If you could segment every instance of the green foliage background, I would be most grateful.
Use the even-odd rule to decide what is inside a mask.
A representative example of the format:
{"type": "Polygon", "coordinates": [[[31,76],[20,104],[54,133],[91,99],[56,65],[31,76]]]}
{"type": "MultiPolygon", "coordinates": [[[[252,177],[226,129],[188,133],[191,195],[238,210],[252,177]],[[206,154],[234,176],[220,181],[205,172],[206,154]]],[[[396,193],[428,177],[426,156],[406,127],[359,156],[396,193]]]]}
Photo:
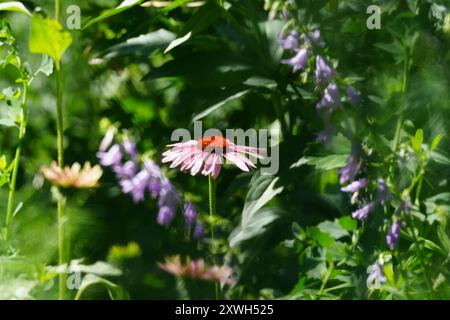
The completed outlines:
{"type": "MultiPolygon", "coordinates": [[[[65,160],[67,164],[87,161],[98,162],[95,155],[104,132],[100,127],[101,119],[107,118],[137,138],[139,152],[149,154],[158,164],[175,128],[192,128],[192,120],[202,118],[204,128],[265,128],[281,126],[273,99],[280,99],[289,126],[280,145],[280,173],[274,178],[261,176],[257,173],[243,173],[231,168],[222,172],[218,184],[218,208],[220,235],[217,245],[225,262],[237,267],[238,284],[226,291],[226,298],[251,299],[257,298],[348,299],[383,298],[450,298],[448,230],[446,223],[450,213],[449,179],[450,53],[450,22],[447,1],[415,0],[362,1],[358,0],[272,1],[210,1],[198,8],[178,7],[171,10],[137,6],[89,26],[83,30],[70,30],[74,41],[62,61],[64,78],[65,160]],[[315,142],[315,136],[322,126],[314,108],[320,96],[314,88],[314,79],[301,79],[286,66],[279,63],[283,53],[276,40],[285,23],[278,18],[269,20],[269,8],[280,8],[290,2],[297,4],[299,22],[319,27],[327,45],[324,53],[331,56],[345,83],[355,83],[364,96],[360,110],[349,110],[351,125],[358,133],[363,144],[376,151],[370,157],[374,171],[393,181],[408,181],[416,168],[388,173],[383,166],[398,155],[388,146],[394,137],[399,112],[406,114],[401,143],[408,146],[419,128],[424,132],[423,144],[429,146],[439,133],[443,138],[428,165],[417,213],[419,233],[433,244],[422,242],[425,266],[417,261],[418,243],[403,233],[399,251],[393,254],[385,269],[388,283],[383,290],[368,290],[366,286],[367,270],[384,244],[383,221],[380,215],[363,228],[350,217],[352,210],[347,196],[340,192],[337,169],[344,165],[352,143],[341,134],[335,137],[330,151],[315,142]],[[382,30],[368,30],[366,7],[374,3],[382,7],[382,30]],[[243,211],[244,205],[261,196],[273,180],[277,195],[271,189],[265,208],[257,212],[243,211]],[[405,54],[411,62],[406,93],[400,94],[405,54]],[[190,32],[191,38],[164,55],[170,42],[190,32]],[[424,267],[430,272],[434,289],[428,292],[422,275],[424,267]],[[253,228],[240,224],[243,213],[254,223],[253,228]],[[303,157],[309,157],[307,166],[297,163],[303,157]],[[103,59],[100,65],[88,64],[93,59],[103,59]],[[404,273],[398,279],[397,262],[404,273]],[[292,88],[302,91],[299,97],[292,88]]],[[[129,196],[122,194],[113,174],[106,169],[99,189],[71,193],[68,198],[70,255],[86,264],[107,261],[123,271],[123,275],[107,278],[127,291],[118,296],[139,299],[183,298],[176,279],[160,270],[156,265],[167,256],[177,254],[208,258],[211,249],[209,239],[200,244],[186,236],[181,212],[171,227],[165,229],[156,223],[157,206],[152,200],[136,206],[129,196]]],[[[13,222],[11,244],[0,242],[5,253],[10,245],[16,254],[0,256],[0,288],[30,288],[26,298],[56,298],[56,288],[45,265],[56,265],[56,217],[49,184],[43,182],[39,169],[56,158],[55,105],[53,77],[38,76],[30,88],[28,128],[19,172],[17,198],[23,205],[13,222]]],[[[207,179],[167,170],[169,177],[194,203],[206,222],[208,210],[207,179]]],[[[41,56],[28,53],[30,30],[29,18],[23,15],[1,12],[0,17],[8,20],[20,50],[35,70],[41,62],[41,56]]],[[[82,26],[121,1],[63,1],[63,8],[75,3],[81,7],[82,26]]],[[[1,127],[0,151],[10,162],[18,141],[15,130],[1,127]]],[[[188,281],[190,298],[213,298],[213,284],[188,281]]],[[[32,12],[36,7],[53,16],[53,2],[33,0],[23,2],[32,12]]],[[[12,86],[17,75],[12,68],[1,70],[0,88],[12,86]]],[[[84,298],[109,298],[102,286],[93,286],[84,293],[84,298]]],[[[0,193],[0,225],[6,211],[7,187],[3,186],[0,193]]]]}

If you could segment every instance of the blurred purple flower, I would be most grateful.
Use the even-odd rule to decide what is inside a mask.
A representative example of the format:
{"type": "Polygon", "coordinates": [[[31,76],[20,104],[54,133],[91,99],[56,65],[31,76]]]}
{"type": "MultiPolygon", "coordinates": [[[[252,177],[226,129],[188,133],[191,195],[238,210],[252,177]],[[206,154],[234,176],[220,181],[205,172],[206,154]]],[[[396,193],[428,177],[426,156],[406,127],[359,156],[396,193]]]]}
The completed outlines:
{"type": "Polygon", "coordinates": [[[136,144],[135,142],[127,138],[123,143],[123,147],[125,151],[129,156],[130,158],[135,159],[137,155],[137,151],[136,144]]]}
{"type": "Polygon", "coordinates": [[[303,48],[299,50],[295,56],[289,59],[285,59],[281,60],[281,63],[290,65],[293,67],[293,71],[294,73],[298,71],[306,68],[306,64],[308,59],[308,50],[305,48],[303,48]]]}
{"type": "Polygon", "coordinates": [[[316,83],[320,85],[328,85],[331,81],[334,72],[322,56],[318,55],[316,59],[316,68],[315,72],[316,78],[316,83]]]}
{"type": "Polygon", "coordinates": [[[345,187],[342,187],[341,190],[343,192],[353,193],[357,192],[362,189],[366,187],[368,182],[366,178],[362,178],[362,179],[355,181],[351,183],[345,187]]]}
{"type": "Polygon", "coordinates": [[[371,288],[375,288],[379,289],[380,288],[380,284],[386,282],[386,278],[384,274],[383,267],[380,263],[376,262],[376,263],[368,267],[367,271],[369,275],[367,279],[367,280],[366,284],[369,289],[371,288]]]}
{"type": "Polygon", "coordinates": [[[359,168],[358,158],[356,152],[352,150],[352,154],[349,157],[347,164],[343,167],[341,168],[340,173],[340,183],[342,184],[346,182],[353,182],[353,181],[355,177],[358,172],[359,168]]]}
{"type": "Polygon", "coordinates": [[[191,228],[192,226],[195,222],[197,217],[197,213],[192,203],[190,202],[186,202],[184,206],[184,214],[185,222],[188,228],[191,228]]]}
{"type": "Polygon", "coordinates": [[[172,208],[167,206],[164,206],[160,207],[157,218],[157,223],[164,226],[169,226],[175,217],[175,210],[172,208]]]}
{"type": "Polygon", "coordinates": [[[330,147],[332,140],[333,137],[335,133],[335,128],[333,125],[329,124],[327,124],[324,130],[318,133],[316,137],[316,141],[318,142],[322,142],[326,147],[330,147]]]}
{"type": "Polygon", "coordinates": [[[150,176],[146,170],[141,170],[137,175],[130,179],[124,179],[119,182],[122,188],[122,192],[126,194],[131,194],[134,202],[138,203],[143,201],[145,197],[145,191],[148,187],[150,176]]]}
{"type": "Polygon", "coordinates": [[[280,36],[278,40],[280,42],[279,43],[284,50],[295,50],[295,51],[299,49],[299,43],[298,38],[299,40],[299,33],[296,31],[294,30],[290,32],[289,35],[284,38],[283,36],[280,36]]]}
{"type": "Polygon", "coordinates": [[[400,238],[400,232],[401,226],[400,228],[400,223],[396,221],[392,225],[388,230],[386,238],[388,247],[391,249],[389,250],[394,250],[398,245],[400,238]]]}
{"type": "Polygon", "coordinates": [[[204,235],[204,227],[202,223],[197,222],[197,223],[194,229],[194,234],[193,232],[194,239],[199,240],[203,239],[204,235]]]}
{"type": "Polygon", "coordinates": [[[352,213],[352,217],[361,221],[365,220],[373,209],[374,209],[375,205],[373,202],[370,203],[357,210],[352,213]]]}
{"type": "Polygon", "coordinates": [[[360,92],[353,87],[354,86],[349,86],[347,89],[347,95],[348,101],[351,105],[356,106],[360,104],[361,100],[361,96],[360,92]]]}
{"type": "Polygon", "coordinates": [[[114,165],[113,170],[117,177],[117,178],[122,179],[130,179],[137,174],[137,166],[136,162],[129,160],[122,165],[122,164],[118,164],[114,165]]]}
{"type": "Polygon", "coordinates": [[[391,197],[388,187],[386,184],[384,179],[380,178],[378,179],[377,194],[377,199],[380,203],[380,204],[384,206],[385,205],[387,200],[391,197]]]}
{"type": "Polygon", "coordinates": [[[147,158],[144,162],[144,167],[147,171],[150,177],[148,187],[151,194],[153,198],[156,198],[161,191],[161,178],[162,176],[160,167],[153,162],[152,160],[148,159],[147,158]]]}
{"type": "Polygon", "coordinates": [[[105,167],[112,166],[120,164],[120,162],[122,158],[122,155],[119,144],[115,144],[109,148],[109,150],[104,152],[100,151],[96,154],[99,159],[100,164],[105,167]]]}
{"type": "Polygon", "coordinates": [[[164,177],[161,181],[161,186],[160,184],[161,189],[159,193],[159,194],[158,204],[161,208],[162,206],[177,207],[180,200],[180,196],[175,188],[168,179],[164,177]]]}
{"type": "Polygon", "coordinates": [[[333,83],[331,83],[326,89],[324,95],[322,99],[317,105],[317,109],[321,110],[322,109],[326,109],[328,110],[326,111],[333,112],[336,108],[341,106],[340,95],[339,88],[333,83]]]}
{"type": "Polygon", "coordinates": [[[319,29],[316,29],[308,34],[305,38],[306,38],[305,41],[313,44],[320,47],[324,47],[325,46],[325,42],[321,39],[321,34],[319,29]]]}

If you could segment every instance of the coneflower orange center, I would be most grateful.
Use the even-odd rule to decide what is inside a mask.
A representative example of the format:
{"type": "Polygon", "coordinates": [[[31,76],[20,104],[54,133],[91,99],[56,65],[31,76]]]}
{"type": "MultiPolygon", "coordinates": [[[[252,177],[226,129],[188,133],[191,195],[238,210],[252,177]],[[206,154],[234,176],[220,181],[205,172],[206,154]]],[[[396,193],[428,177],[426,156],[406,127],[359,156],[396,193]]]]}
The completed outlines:
{"type": "Polygon", "coordinates": [[[199,140],[200,145],[203,151],[207,148],[212,152],[215,150],[219,149],[223,151],[225,151],[228,145],[228,143],[227,139],[221,136],[208,136],[210,137],[205,137],[199,140]]]}

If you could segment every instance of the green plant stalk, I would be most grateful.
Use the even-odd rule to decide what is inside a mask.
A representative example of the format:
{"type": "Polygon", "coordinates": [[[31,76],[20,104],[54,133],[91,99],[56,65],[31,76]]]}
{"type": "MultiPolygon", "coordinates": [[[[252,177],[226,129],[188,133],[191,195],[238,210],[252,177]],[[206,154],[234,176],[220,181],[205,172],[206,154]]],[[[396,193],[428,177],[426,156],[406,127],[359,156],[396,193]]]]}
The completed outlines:
{"type": "MultiPolygon", "coordinates": [[[[208,177],[209,203],[209,211],[211,222],[211,236],[212,246],[214,246],[214,220],[216,213],[216,182],[214,178],[210,175],[208,177]]],[[[221,289],[220,284],[217,280],[215,283],[215,297],[218,301],[221,297],[221,289]]],[[[213,260],[214,264],[217,264],[217,261],[215,252],[212,253],[213,256],[213,260]]]]}
{"type": "MultiPolygon", "coordinates": [[[[59,61],[55,61],[56,66],[55,70],[56,80],[56,94],[57,128],[57,150],[58,166],[63,169],[64,163],[64,155],[63,132],[63,92],[62,88],[61,65],[59,61]]],[[[58,264],[62,265],[66,262],[65,249],[65,229],[64,231],[65,216],[64,199],[61,192],[60,194],[59,192],[57,202],[57,218],[58,240],[58,264]]],[[[59,274],[59,291],[58,296],[60,300],[64,300],[66,297],[66,290],[67,274],[63,272],[59,274]]],[[[61,24],[61,0],[55,0],[55,19],[61,24]]]]}
{"type": "Polygon", "coordinates": [[[275,110],[277,114],[277,118],[279,119],[284,140],[286,139],[289,133],[289,129],[286,120],[281,103],[278,93],[274,92],[273,92],[272,96],[272,100],[275,107],[275,110]]]}
{"type": "Polygon", "coordinates": [[[5,225],[5,229],[4,240],[7,241],[9,236],[9,229],[12,218],[14,207],[14,201],[16,188],[16,184],[21,154],[22,146],[23,141],[25,136],[28,117],[27,103],[28,91],[28,84],[26,80],[23,85],[23,96],[21,108],[21,119],[19,129],[19,138],[18,145],[16,149],[12,174],[10,185],[10,189],[8,198],[7,211],[5,225]]]}
{"type": "MultiPolygon", "coordinates": [[[[60,68],[58,66],[56,69],[57,97],[57,102],[56,106],[57,110],[57,140],[58,166],[63,169],[64,163],[64,155],[63,132],[63,115],[62,111],[63,107],[63,98],[61,72],[60,68]]],[[[64,198],[61,192],[59,192],[57,202],[57,213],[58,235],[58,264],[62,265],[66,262],[65,249],[65,227],[64,229],[65,217],[64,198]]],[[[67,274],[63,273],[59,273],[59,299],[61,300],[65,299],[66,283],[67,274]]]]}
{"type": "Polygon", "coordinates": [[[418,229],[415,223],[414,218],[413,216],[410,216],[410,222],[409,227],[414,239],[414,241],[417,245],[418,246],[417,255],[420,263],[422,267],[422,271],[423,277],[427,287],[430,292],[430,293],[433,297],[435,295],[435,291],[433,289],[432,281],[430,277],[429,276],[428,269],[426,265],[425,260],[422,254],[423,248],[423,244],[416,234],[415,230],[419,230],[418,229]]]}
{"type": "MultiPolygon", "coordinates": [[[[399,117],[397,121],[395,134],[394,141],[394,150],[397,151],[400,144],[400,140],[401,130],[403,126],[404,120],[404,114],[405,106],[402,106],[399,117]]],[[[406,91],[407,79],[409,62],[409,58],[405,58],[404,66],[402,84],[402,88],[401,88],[403,95],[406,91]]]]}

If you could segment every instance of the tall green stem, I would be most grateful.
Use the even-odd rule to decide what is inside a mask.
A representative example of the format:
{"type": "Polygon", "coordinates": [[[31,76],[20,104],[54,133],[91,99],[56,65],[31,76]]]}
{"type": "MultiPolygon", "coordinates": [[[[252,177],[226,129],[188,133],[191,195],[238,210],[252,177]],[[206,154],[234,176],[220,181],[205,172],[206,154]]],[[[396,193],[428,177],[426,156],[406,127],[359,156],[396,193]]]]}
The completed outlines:
{"type": "MultiPolygon", "coordinates": [[[[63,92],[62,88],[61,65],[59,61],[56,61],[56,98],[57,120],[57,148],[58,166],[63,169],[64,163],[64,155],[63,132],[63,92]]],[[[57,201],[58,246],[58,264],[62,265],[66,262],[65,249],[65,234],[64,225],[65,221],[64,206],[64,200],[63,195],[59,193],[57,201]]],[[[65,272],[59,273],[59,299],[64,300],[66,296],[66,282],[67,276],[65,272]]],[[[61,24],[61,0],[55,0],[55,19],[61,24]]]]}
{"type": "Polygon", "coordinates": [[[281,99],[277,92],[273,92],[272,95],[272,99],[275,109],[278,118],[280,122],[282,134],[283,134],[283,139],[286,139],[289,133],[289,129],[286,120],[281,103],[281,99]]]}
{"type": "MultiPolygon", "coordinates": [[[[64,155],[63,132],[63,106],[61,70],[57,67],[56,72],[57,94],[57,102],[56,106],[57,110],[57,140],[58,166],[63,169],[64,163],[64,155]]],[[[64,196],[59,192],[57,202],[57,212],[58,234],[58,261],[59,265],[63,265],[66,261],[65,252],[65,231],[64,225],[65,221],[64,206],[64,196]]],[[[65,299],[66,283],[66,273],[60,273],[59,278],[59,299],[61,300],[65,299]]]]}
{"type": "MultiPolygon", "coordinates": [[[[398,148],[400,143],[401,130],[403,126],[404,120],[404,110],[406,109],[406,105],[403,105],[400,111],[400,114],[398,119],[397,122],[394,140],[394,148],[395,152],[398,148]]],[[[402,84],[402,86],[401,90],[404,95],[406,91],[407,79],[409,64],[409,59],[405,58],[403,73],[402,84]]],[[[405,100],[406,102],[406,97],[405,100]]]]}
{"type": "Polygon", "coordinates": [[[19,140],[14,159],[14,163],[10,185],[10,190],[8,200],[7,211],[5,225],[5,231],[4,238],[7,242],[9,235],[9,229],[12,218],[14,206],[14,202],[17,178],[19,167],[22,146],[25,135],[28,116],[27,105],[28,87],[28,83],[25,81],[23,85],[23,95],[21,109],[21,119],[19,129],[19,140]]]}
{"type": "MultiPolygon", "coordinates": [[[[209,211],[211,222],[211,236],[212,246],[214,246],[214,221],[216,213],[216,182],[214,178],[210,175],[208,176],[209,204],[209,211]]],[[[217,301],[221,298],[221,291],[220,284],[217,280],[217,282],[215,282],[215,295],[217,301]]],[[[214,264],[217,264],[216,253],[214,252],[212,253],[213,257],[214,264]]]]}

